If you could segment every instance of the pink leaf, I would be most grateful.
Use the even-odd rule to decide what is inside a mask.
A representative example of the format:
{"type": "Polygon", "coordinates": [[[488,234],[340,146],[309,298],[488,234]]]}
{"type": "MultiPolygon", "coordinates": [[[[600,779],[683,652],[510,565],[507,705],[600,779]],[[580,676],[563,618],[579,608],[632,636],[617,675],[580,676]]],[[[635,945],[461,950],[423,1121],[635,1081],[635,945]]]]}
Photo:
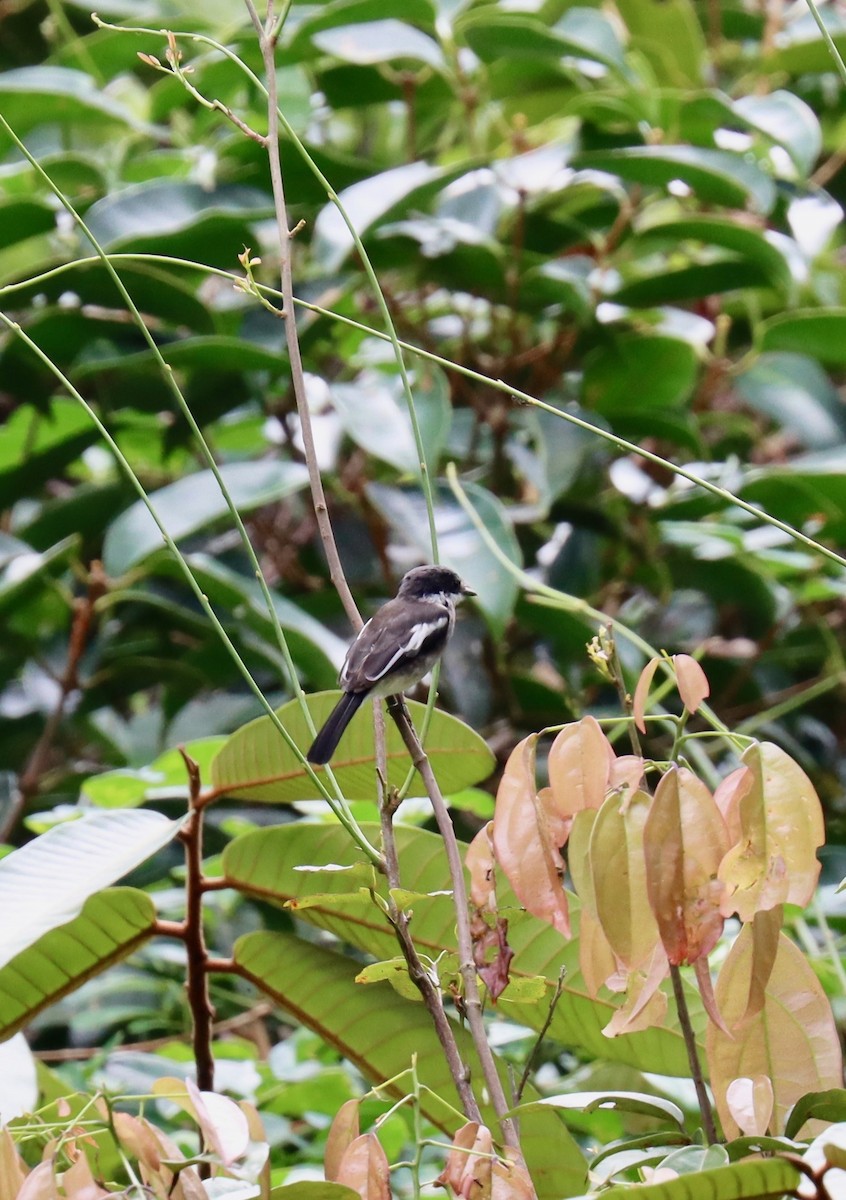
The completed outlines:
{"type": "Polygon", "coordinates": [[[677,687],[683,703],[691,714],[696,713],[703,700],[710,695],[710,685],[703,669],[697,660],[686,654],[678,654],[673,656],[677,687]]]}
{"type": "Polygon", "coordinates": [[[660,661],[660,658],[652,658],[643,669],[637,682],[632,704],[632,711],[636,725],[641,733],[646,733],[646,724],[644,719],[647,699],[652,680],[660,661]]]}

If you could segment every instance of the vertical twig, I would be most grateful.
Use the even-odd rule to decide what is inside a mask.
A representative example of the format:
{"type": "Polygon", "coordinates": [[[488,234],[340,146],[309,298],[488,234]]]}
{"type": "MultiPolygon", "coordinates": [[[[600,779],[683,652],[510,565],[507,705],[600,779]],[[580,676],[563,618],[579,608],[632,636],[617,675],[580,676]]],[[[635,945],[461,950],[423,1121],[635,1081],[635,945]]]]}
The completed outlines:
{"type": "Polygon", "coordinates": [[[461,976],[464,986],[464,1003],[471,1034],[481,1062],[485,1082],[506,1144],[520,1153],[519,1139],[513,1120],[505,1115],[510,1108],[486,1033],[477,981],[463,864],[453,826],[442,794],[427,756],[418,738],[410,717],[401,697],[390,697],[388,702],[389,711],[401,734],[414,764],[421,776],[432,804],[437,824],[443,840],[452,882],[461,976]]]}
{"type": "Polygon", "coordinates": [[[89,568],[87,595],[74,599],[72,621],[65,668],[58,682],[60,690],[56,705],[46,722],[40,736],[18,781],[17,794],[0,827],[0,842],[6,842],[14,831],[25,810],[29,799],[37,793],[48,755],[62,722],[69,698],[79,686],[79,665],[86,646],[95,611],[96,602],[106,591],[106,583],[101,564],[95,560],[89,568]]]}
{"type": "Polygon", "coordinates": [[[706,1139],[711,1146],[718,1141],[711,1103],[708,1096],[697,1048],[693,1029],[691,1024],[679,966],[670,964],[670,973],[679,1020],[687,1052],[692,1078],[694,1082],[706,1139]]]}
{"type": "Polygon", "coordinates": [[[198,1089],[212,1091],[214,1084],[214,1064],[212,1052],[212,1039],[214,1010],[210,1000],[208,985],[209,960],[206,946],[203,919],[203,887],[202,864],[203,814],[200,801],[201,783],[198,765],[180,745],[179,749],[188,773],[190,815],[180,835],[185,848],[186,872],[186,914],[183,931],[187,957],[187,971],[186,988],[193,1026],[193,1046],[198,1089]]]}

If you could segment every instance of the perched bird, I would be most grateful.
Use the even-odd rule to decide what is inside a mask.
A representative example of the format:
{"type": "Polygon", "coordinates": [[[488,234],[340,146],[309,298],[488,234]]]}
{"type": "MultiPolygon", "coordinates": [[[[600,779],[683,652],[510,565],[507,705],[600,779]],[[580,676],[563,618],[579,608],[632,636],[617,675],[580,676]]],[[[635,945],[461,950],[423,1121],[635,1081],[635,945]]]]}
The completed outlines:
{"type": "Polygon", "coordinates": [[[330,760],[348,724],[365,699],[399,694],[421,680],[441,656],[453,631],[456,605],[463,597],[476,595],[450,568],[428,565],[412,569],[404,575],[395,598],[387,602],[362,628],[348,651],[339,679],[344,694],[317,735],[306,757],[312,764],[325,764],[330,760]]]}

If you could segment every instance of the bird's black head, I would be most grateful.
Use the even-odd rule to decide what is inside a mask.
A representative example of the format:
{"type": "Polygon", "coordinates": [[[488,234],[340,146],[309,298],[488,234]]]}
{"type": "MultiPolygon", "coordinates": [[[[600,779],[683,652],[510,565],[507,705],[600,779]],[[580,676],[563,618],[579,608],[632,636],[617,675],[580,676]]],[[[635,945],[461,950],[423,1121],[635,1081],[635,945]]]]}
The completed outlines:
{"type": "Polygon", "coordinates": [[[477,594],[463,582],[457,573],[450,569],[442,566],[427,565],[414,568],[405,574],[399,586],[398,596],[415,599],[442,598],[457,601],[464,596],[471,596],[477,594]]]}

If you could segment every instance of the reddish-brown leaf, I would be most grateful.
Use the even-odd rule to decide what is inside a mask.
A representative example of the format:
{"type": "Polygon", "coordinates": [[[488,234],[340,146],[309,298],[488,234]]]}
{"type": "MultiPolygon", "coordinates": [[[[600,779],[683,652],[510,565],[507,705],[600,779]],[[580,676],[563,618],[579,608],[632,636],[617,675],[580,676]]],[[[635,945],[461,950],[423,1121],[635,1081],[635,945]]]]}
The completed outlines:
{"type": "Polygon", "coordinates": [[[491,999],[495,1003],[510,981],[509,970],[514,953],[507,941],[508,921],[502,917],[498,917],[493,927],[486,925],[481,917],[470,924],[473,941],[474,962],[479,976],[485,984],[491,999]]]}
{"type": "Polygon", "coordinates": [[[651,659],[642,670],[636,686],[632,704],[632,711],[636,725],[641,733],[646,733],[645,713],[649,690],[660,660],[656,657],[651,659]]]}
{"type": "Polygon", "coordinates": [[[338,1182],[338,1172],[345,1152],[360,1133],[359,1114],[359,1100],[351,1099],[341,1105],[333,1120],[328,1133],[324,1155],[324,1171],[325,1179],[330,1182],[338,1182]]]}
{"type": "Polygon", "coordinates": [[[548,774],[556,812],[563,817],[570,817],[585,809],[598,809],[603,802],[608,784],[611,761],[614,757],[612,748],[598,723],[593,717],[587,716],[576,722],[565,726],[557,735],[551,746],[548,758],[548,774]]]}
{"type": "Polygon", "coordinates": [[[750,921],[755,913],[788,902],[804,907],[813,896],[820,868],[815,852],[825,839],[821,806],[812,784],[801,767],[780,748],[770,743],[757,743],[747,748],[742,757],[753,776],[752,783],[739,800],[740,839],[727,853],[720,867],[720,879],[728,886],[723,905],[724,916],[736,911],[742,921],[750,921]]]}
{"type": "Polygon", "coordinates": [[[354,1139],[344,1152],[338,1165],[336,1182],[347,1186],[358,1192],[362,1200],[391,1200],[389,1180],[389,1164],[385,1153],[375,1134],[367,1133],[354,1139]]]}
{"type": "Polygon", "coordinates": [[[706,1042],[711,1082],[725,1135],[730,1139],[738,1136],[739,1128],[727,1102],[727,1090],[732,1081],[742,1076],[766,1075],[771,1079],[774,1093],[773,1133],[782,1134],[789,1109],[804,1093],[842,1087],[842,1063],[839,1039],[829,1003],[815,973],[803,954],[784,934],[780,935],[774,965],[765,990],[763,1007],[757,1014],[744,1020],[751,988],[753,965],[753,932],[748,925],[742,929],[720,971],[715,990],[718,1007],[734,1036],[730,1037],[709,1023],[706,1042]]]}
{"type": "Polygon", "coordinates": [[[689,769],[673,767],[661,779],[645,824],[644,847],[648,896],[670,964],[688,964],[709,953],[719,939],[725,921],[719,907],[725,888],[717,877],[719,866],[729,847],[725,823],[707,787],[689,769]]]}
{"type": "Polygon", "coordinates": [[[465,864],[470,874],[470,900],[475,907],[483,911],[496,912],[493,840],[493,822],[488,822],[475,836],[468,847],[465,858],[465,864]]]}
{"type": "Polygon", "coordinates": [[[751,922],[752,938],[752,955],[749,992],[746,1008],[741,1019],[743,1021],[758,1014],[764,1006],[766,995],[766,989],[770,979],[778,950],[783,918],[783,907],[779,907],[757,913],[751,922]]]}
{"type": "Polygon", "coordinates": [[[436,1182],[442,1186],[448,1185],[456,1196],[464,1200],[490,1200],[492,1187],[492,1174],[494,1159],[491,1132],[483,1125],[472,1122],[461,1127],[455,1135],[444,1171],[436,1182]]]}
{"type": "Polygon", "coordinates": [[[659,940],[659,930],[647,895],[643,833],[652,797],[639,790],[626,802],[613,792],[606,800],[596,816],[590,839],[589,854],[596,913],[612,950],[628,972],[641,967],[650,959],[659,940]]]}
{"type": "Polygon", "coordinates": [[[570,936],[569,910],[562,882],[563,864],[560,849],[566,839],[569,824],[556,816],[536,791],[534,761],[536,734],[518,744],[509,757],[498,789],[493,827],[493,841],[496,858],[518,899],[529,912],[550,924],[566,937],[570,936]]]}
{"type": "Polygon", "coordinates": [[[116,1111],[112,1117],[114,1131],[121,1146],[153,1172],[159,1171],[161,1164],[161,1153],[159,1144],[146,1120],[127,1113],[116,1111]]]}
{"type": "Polygon", "coordinates": [[[703,669],[697,660],[686,654],[678,654],[673,656],[678,691],[684,705],[691,714],[696,713],[703,700],[710,696],[710,685],[703,669]]]}
{"type": "Polygon", "coordinates": [[[703,956],[697,959],[693,965],[699,991],[703,1006],[708,1016],[717,1027],[726,1034],[730,1034],[717,1005],[712,978],[707,957],[703,956]]]}

